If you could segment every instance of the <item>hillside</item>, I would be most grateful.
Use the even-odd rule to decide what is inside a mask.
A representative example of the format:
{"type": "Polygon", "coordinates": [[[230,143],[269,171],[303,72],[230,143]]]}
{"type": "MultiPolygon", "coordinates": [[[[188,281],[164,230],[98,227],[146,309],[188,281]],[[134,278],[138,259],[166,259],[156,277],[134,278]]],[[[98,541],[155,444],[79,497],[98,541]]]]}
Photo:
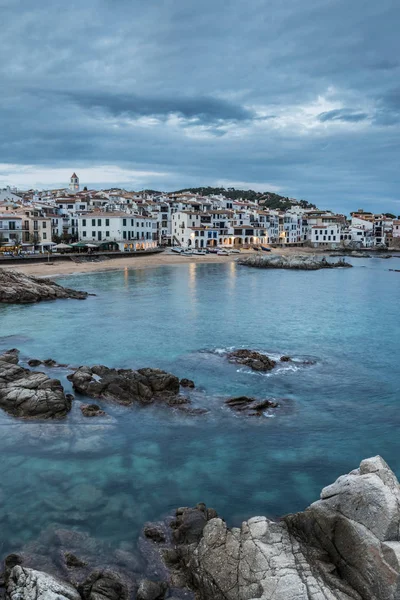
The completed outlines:
{"type": "Polygon", "coordinates": [[[242,199],[256,202],[262,207],[282,210],[286,210],[295,204],[299,204],[304,208],[316,208],[316,206],[304,200],[296,201],[272,192],[265,192],[263,193],[252,190],[244,190],[232,188],[214,187],[203,187],[201,188],[187,188],[179,190],[173,193],[178,193],[189,192],[205,196],[212,195],[221,195],[236,200],[242,199]]]}

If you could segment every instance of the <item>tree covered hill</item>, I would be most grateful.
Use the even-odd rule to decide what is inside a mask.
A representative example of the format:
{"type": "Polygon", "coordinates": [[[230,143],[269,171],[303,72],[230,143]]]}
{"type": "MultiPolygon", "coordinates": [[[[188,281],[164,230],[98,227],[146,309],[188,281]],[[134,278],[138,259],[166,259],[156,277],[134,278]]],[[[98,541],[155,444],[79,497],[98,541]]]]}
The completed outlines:
{"type": "Polygon", "coordinates": [[[263,193],[252,190],[242,190],[233,188],[213,187],[201,187],[196,188],[187,188],[179,190],[173,193],[179,193],[188,192],[205,196],[214,195],[221,195],[236,200],[242,199],[257,202],[262,207],[281,210],[286,210],[295,204],[297,204],[305,208],[316,208],[316,206],[304,200],[293,200],[275,193],[269,192],[265,192],[263,193]]]}

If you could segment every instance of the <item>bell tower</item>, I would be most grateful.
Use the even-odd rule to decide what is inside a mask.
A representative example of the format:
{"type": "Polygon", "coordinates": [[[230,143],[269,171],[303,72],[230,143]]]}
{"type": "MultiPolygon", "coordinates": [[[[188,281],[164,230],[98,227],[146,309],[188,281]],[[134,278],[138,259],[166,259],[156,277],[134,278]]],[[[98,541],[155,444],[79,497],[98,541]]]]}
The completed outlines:
{"type": "Polygon", "coordinates": [[[70,179],[69,190],[74,192],[78,192],[79,190],[79,179],[75,172],[74,172],[70,179]]]}

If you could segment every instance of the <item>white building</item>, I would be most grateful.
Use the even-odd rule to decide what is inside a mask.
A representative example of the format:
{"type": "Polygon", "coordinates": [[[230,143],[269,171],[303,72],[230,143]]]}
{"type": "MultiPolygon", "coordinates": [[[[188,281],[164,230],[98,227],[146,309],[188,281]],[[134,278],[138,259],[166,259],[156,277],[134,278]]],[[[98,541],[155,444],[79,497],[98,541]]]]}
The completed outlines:
{"type": "Polygon", "coordinates": [[[93,213],[82,214],[77,217],[79,240],[87,243],[94,242],[113,242],[117,243],[120,250],[133,251],[153,248],[157,247],[156,231],[157,226],[155,218],[149,217],[144,217],[124,212],[91,212],[93,213]]]}
{"type": "Polygon", "coordinates": [[[341,227],[340,223],[335,222],[323,225],[313,225],[311,228],[311,242],[314,247],[335,247],[340,245],[341,239],[341,227]]]}
{"type": "Polygon", "coordinates": [[[70,179],[69,190],[74,193],[79,192],[79,179],[75,172],[74,172],[70,179]]]}
{"type": "Polygon", "coordinates": [[[6,243],[18,242],[22,242],[22,217],[10,214],[8,215],[0,214],[0,246],[6,243]]]}

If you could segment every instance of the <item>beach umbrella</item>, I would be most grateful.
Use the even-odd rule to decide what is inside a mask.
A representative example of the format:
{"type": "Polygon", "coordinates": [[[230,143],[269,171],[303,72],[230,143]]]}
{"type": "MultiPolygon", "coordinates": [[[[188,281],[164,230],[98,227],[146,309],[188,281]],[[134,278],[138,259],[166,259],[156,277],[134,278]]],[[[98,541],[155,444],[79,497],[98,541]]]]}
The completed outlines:
{"type": "Polygon", "coordinates": [[[99,247],[95,244],[91,244],[90,243],[86,244],[86,247],[89,248],[95,248],[99,247]]]}
{"type": "Polygon", "coordinates": [[[71,249],[72,247],[73,246],[63,243],[59,243],[54,246],[54,248],[58,250],[58,249],[62,250],[63,249],[71,249]]]}

